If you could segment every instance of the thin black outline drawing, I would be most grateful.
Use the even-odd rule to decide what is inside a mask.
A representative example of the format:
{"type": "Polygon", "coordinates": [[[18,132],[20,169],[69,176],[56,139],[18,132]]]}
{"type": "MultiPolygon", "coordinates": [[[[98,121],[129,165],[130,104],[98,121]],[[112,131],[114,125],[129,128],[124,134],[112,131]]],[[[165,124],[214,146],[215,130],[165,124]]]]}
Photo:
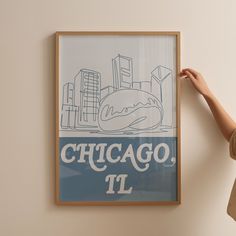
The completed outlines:
{"type": "Polygon", "coordinates": [[[119,54],[117,54],[119,55],[112,59],[112,63],[113,81],[113,86],[115,90],[119,90],[122,88],[132,88],[133,80],[133,60],[131,57],[123,56],[119,54]]]}
{"type": "Polygon", "coordinates": [[[101,73],[87,68],[81,69],[74,77],[74,83],[65,83],[63,87],[61,118],[60,125],[62,130],[77,131],[83,131],[93,133],[103,133],[115,135],[123,134],[152,133],[164,133],[173,128],[172,111],[173,113],[173,78],[171,69],[161,65],[159,65],[151,71],[151,77],[150,81],[134,81],[133,70],[133,58],[118,54],[115,58],[112,58],[112,64],[113,86],[106,86],[101,89],[101,73]],[[111,127],[107,129],[100,123],[109,122],[109,119],[102,119],[110,114],[110,119],[120,117],[124,120],[132,113],[145,108],[155,109],[153,111],[158,109],[160,118],[156,124],[155,123],[150,127],[147,126],[142,128],[136,126],[139,124],[141,126],[148,118],[150,125],[151,118],[149,114],[155,113],[151,112],[145,113],[128,122],[126,126],[118,128],[111,127]],[[128,93],[135,93],[135,91],[143,95],[139,97],[147,97],[145,101],[133,101],[133,103],[123,107],[119,110],[114,111],[114,104],[107,104],[103,106],[106,100],[112,100],[112,96],[116,97],[118,103],[123,100],[128,101],[132,98],[128,93]],[[99,116],[107,107],[106,116],[99,116]],[[166,97],[167,93],[169,97],[166,97]]]}
{"type": "Polygon", "coordinates": [[[156,88],[157,92],[159,89],[160,98],[159,98],[164,107],[165,113],[163,119],[162,127],[171,128],[173,127],[173,119],[172,115],[173,109],[173,85],[172,70],[164,66],[162,66],[158,65],[151,73],[151,91],[154,92],[155,90],[153,84],[156,80],[159,88],[156,88]],[[167,85],[169,89],[164,89],[167,85]],[[167,94],[168,92],[168,96],[166,96],[167,94]],[[171,114],[167,114],[170,113],[172,113],[171,114]]]}
{"type": "Polygon", "coordinates": [[[150,130],[154,129],[160,125],[163,117],[163,109],[161,104],[156,97],[155,97],[150,93],[140,90],[131,88],[133,89],[124,89],[118,90],[109,95],[109,99],[114,101],[108,102],[104,100],[100,105],[99,114],[99,126],[101,130],[105,131],[109,131],[118,132],[126,131],[150,130]],[[139,116],[133,114],[140,109],[147,109],[147,108],[153,110],[146,113],[144,112],[139,116]],[[129,105],[124,105],[119,108],[114,108],[121,103],[121,98],[129,105]],[[148,126],[141,128],[140,125],[143,122],[148,119],[149,118],[148,122],[148,126]],[[154,119],[155,109],[158,109],[158,114],[161,118],[154,119]],[[146,101],[132,101],[130,104],[130,101],[133,97],[141,99],[146,101]],[[101,123],[109,124],[110,121],[110,128],[106,129],[101,123]],[[122,118],[122,122],[116,122],[116,126],[114,120],[122,118]],[[152,114],[152,117],[148,117],[147,113],[148,114],[152,114]],[[129,120],[129,114],[133,119],[129,120]],[[128,121],[125,124],[125,119],[128,121]],[[139,125],[138,129],[137,127],[138,123],[139,125]],[[105,103],[105,105],[102,104],[105,103]]]}
{"type": "Polygon", "coordinates": [[[98,113],[99,105],[101,98],[101,73],[90,69],[81,69],[74,79],[75,89],[75,91],[79,91],[79,95],[78,93],[74,93],[74,104],[79,107],[79,119],[77,119],[76,126],[74,127],[81,127],[79,126],[90,127],[97,127],[96,123],[97,121],[97,117],[98,113]]]}
{"type": "Polygon", "coordinates": [[[97,128],[98,126],[96,125],[98,114],[99,105],[101,98],[101,76],[100,72],[88,69],[82,69],[74,76],[74,83],[65,83],[63,90],[63,100],[61,118],[61,127],[65,129],[87,128],[97,128]],[[71,95],[68,93],[72,90],[64,88],[72,84],[74,89],[73,92],[72,99],[66,99],[71,95]],[[74,119],[70,119],[72,110],[74,113],[74,119]],[[75,93],[75,91],[79,91],[79,93],[75,93]],[[73,102],[66,102],[71,100],[73,102]]]}

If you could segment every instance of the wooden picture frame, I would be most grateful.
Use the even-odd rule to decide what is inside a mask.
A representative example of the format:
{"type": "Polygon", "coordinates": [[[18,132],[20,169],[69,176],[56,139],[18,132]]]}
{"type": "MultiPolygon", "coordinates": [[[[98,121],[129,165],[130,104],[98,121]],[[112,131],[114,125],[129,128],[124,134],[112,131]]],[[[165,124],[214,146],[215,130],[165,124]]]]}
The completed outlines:
{"type": "Polygon", "coordinates": [[[181,203],[181,155],[179,82],[177,78],[180,71],[180,32],[56,32],[56,192],[56,203],[60,205],[176,205],[181,203]]]}

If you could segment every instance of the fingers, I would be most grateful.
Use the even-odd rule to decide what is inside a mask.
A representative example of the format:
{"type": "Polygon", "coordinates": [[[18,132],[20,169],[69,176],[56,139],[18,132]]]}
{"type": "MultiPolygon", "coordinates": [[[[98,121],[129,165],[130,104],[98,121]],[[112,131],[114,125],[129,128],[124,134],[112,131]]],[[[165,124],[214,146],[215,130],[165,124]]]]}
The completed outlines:
{"type": "Polygon", "coordinates": [[[187,76],[185,72],[185,70],[182,70],[179,74],[180,78],[186,78],[187,76]]]}
{"type": "Polygon", "coordinates": [[[178,74],[182,77],[183,76],[185,76],[185,74],[183,70],[178,74]]]}
{"type": "Polygon", "coordinates": [[[193,76],[194,74],[194,76],[197,80],[200,74],[199,72],[191,68],[186,68],[181,71],[185,72],[187,71],[190,72],[193,76]]]}
{"type": "Polygon", "coordinates": [[[186,71],[185,70],[185,75],[192,81],[194,81],[196,79],[194,75],[195,74],[190,73],[192,72],[186,71]]]}
{"type": "Polygon", "coordinates": [[[180,77],[183,78],[188,78],[192,80],[195,80],[197,75],[196,74],[195,72],[189,69],[183,69],[180,73],[180,77]]]}

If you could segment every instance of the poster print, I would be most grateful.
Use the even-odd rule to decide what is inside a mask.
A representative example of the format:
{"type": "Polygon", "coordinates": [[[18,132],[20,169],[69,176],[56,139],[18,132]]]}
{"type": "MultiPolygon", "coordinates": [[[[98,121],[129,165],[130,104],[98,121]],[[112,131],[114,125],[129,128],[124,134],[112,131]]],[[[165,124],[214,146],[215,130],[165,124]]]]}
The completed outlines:
{"type": "Polygon", "coordinates": [[[58,204],[92,205],[157,204],[180,204],[180,166],[178,81],[175,79],[179,71],[179,33],[173,32],[56,32],[56,62],[57,100],[56,137],[56,199],[58,204]]]}

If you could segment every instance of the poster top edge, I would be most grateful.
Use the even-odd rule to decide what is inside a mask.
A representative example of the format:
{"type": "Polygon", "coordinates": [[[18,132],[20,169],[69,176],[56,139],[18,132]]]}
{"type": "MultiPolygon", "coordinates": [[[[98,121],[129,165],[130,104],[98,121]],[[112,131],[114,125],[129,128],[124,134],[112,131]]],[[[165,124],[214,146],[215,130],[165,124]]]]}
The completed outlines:
{"type": "Polygon", "coordinates": [[[179,31],[56,31],[55,34],[57,37],[62,36],[66,36],[85,35],[108,35],[123,35],[136,36],[140,35],[147,36],[169,36],[175,36],[180,37],[181,32],[179,31]]]}

